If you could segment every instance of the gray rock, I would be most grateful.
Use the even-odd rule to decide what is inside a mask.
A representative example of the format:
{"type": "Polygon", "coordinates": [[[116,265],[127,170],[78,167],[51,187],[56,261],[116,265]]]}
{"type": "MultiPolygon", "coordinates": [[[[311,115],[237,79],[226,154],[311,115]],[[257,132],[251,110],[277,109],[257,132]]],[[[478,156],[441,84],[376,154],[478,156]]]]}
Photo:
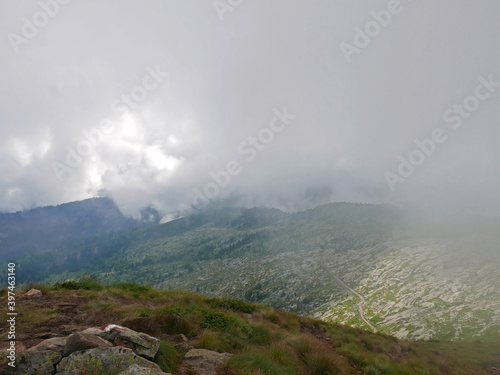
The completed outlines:
{"type": "Polygon", "coordinates": [[[112,347],[113,345],[109,342],[102,338],[94,335],[77,332],[67,337],[63,353],[63,357],[66,357],[72,353],[78,351],[100,347],[112,347]]]}
{"type": "Polygon", "coordinates": [[[45,350],[43,351],[33,351],[19,352],[16,358],[16,373],[27,375],[54,374],[55,372],[55,365],[61,360],[62,356],[59,351],[45,350]]]}
{"type": "Polygon", "coordinates": [[[132,349],[135,353],[148,358],[154,358],[160,346],[160,340],[144,333],[134,331],[125,327],[120,327],[118,328],[109,330],[109,332],[98,328],[88,328],[82,332],[85,333],[98,336],[117,345],[124,346],[132,349]]]}
{"type": "Polygon", "coordinates": [[[57,351],[62,353],[66,344],[66,338],[60,337],[54,337],[56,338],[51,338],[47,339],[32,347],[27,350],[30,351],[44,351],[48,350],[57,351]]]}
{"type": "Polygon", "coordinates": [[[221,365],[227,362],[227,360],[233,356],[233,354],[227,353],[220,353],[204,349],[190,349],[184,357],[183,364],[187,367],[194,371],[198,375],[212,375],[216,374],[216,369],[221,365]]]}
{"type": "Polygon", "coordinates": [[[24,294],[25,297],[30,298],[38,298],[42,297],[42,292],[40,290],[34,289],[32,289],[30,290],[24,294]]]}
{"type": "Polygon", "coordinates": [[[131,365],[136,364],[141,367],[162,371],[156,364],[135,354],[131,349],[120,347],[113,347],[107,348],[99,347],[92,349],[73,353],[67,357],[62,359],[57,366],[57,374],[62,375],[100,374],[106,371],[115,371],[118,373],[127,370],[131,365]]]}
{"type": "Polygon", "coordinates": [[[163,372],[163,371],[155,369],[141,367],[136,364],[133,364],[126,370],[119,373],[118,375],[171,375],[171,374],[163,372]]]}
{"type": "Polygon", "coordinates": [[[94,335],[106,339],[111,338],[112,335],[109,334],[99,328],[93,327],[81,331],[81,333],[94,335]]]}

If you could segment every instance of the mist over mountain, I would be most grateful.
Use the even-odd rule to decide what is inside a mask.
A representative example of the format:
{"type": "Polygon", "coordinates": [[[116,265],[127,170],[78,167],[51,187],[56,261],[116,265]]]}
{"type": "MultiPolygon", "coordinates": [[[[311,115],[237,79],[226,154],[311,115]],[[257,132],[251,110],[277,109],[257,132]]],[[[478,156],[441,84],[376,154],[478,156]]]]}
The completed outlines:
{"type": "Polygon", "coordinates": [[[390,14],[387,1],[355,2],[342,1],[313,3],[298,0],[254,1],[218,10],[213,3],[200,0],[185,2],[149,1],[148,6],[129,0],[113,0],[103,5],[93,0],[60,5],[57,15],[31,39],[22,35],[40,8],[37,2],[5,2],[0,5],[0,34],[8,36],[0,41],[0,71],[2,106],[0,113],[0,210],[9,212],[101,196],[111,197],[126,216],[140,218],[141,208],[152,206],[168,219],[199,203],[197,190],[211,200],[242,196],[254,206],[265,206],[288,210],[308,208],[298,207],[310,189],[322,189],[327,201],[403,204],[431,215],[465,213],[499,215],[498,174],[493,172],[499,164],[499,81],[499,3],[485,0],[479,5],[463,0],[399,2],[390,14]],[[378,30],[376,37],[362,36],[367,26],[378,30]],[[352,46],[350,57],[346,59],[346,44],[352,46]],[[230,169],[230,179],[220,177],[230,169]]]}
{"type": "MultiPolygon", "coordinates": [[[[29,297],[53,304],[43,309],[37,328],[18,345],[23,351],[36,345],[47,327],[60,327],[63,311],[74,325],[103,318],[126,291],[130,296],[128,314],[134,319],[160,319],[159,339],[171,340],[170,334],[194,334],[177,347],[162,344],[175,361],[195,345],[236,353],[235,366],[218,369],[226,375],[288,375],[337,373],[321,361],[340,360],[346,372],[370,375],[425,374],[483,373],[499,375],[499,356],[491,351],[500,344],[500,119],[500,0],[376,0],[368,1],[240,0],[140,1],[126,0],[28,0],[0,2],[0,195],[0,296],[8,299],[2,311],[25,303],[16,319],[26,332],[32,328],[29,297]],[[470,358],[479,351],[490,353],[469,368],[445,360],[440,350],[458,351],[453,355],[470,358]],[[220,310],[230,310],[226,302],[240,306],[260,306],[252,317],[218,311],[209,304],[221,300],[220,310]],[[261,324],[266,348],[243,345],[242,341],[259,340],[248,327],[261,324]],[[217,331],[218,321],[240,321],[245,340],[237,332],[217,331]],[[142,290],[154,300],[155,311],[134,305],[142,290]],[[399,345],[398,340],[447,342],[443,345],[399,345]],[[417,361],[423,347],[436,348],[426,353],[428,367],[417,361]],[[326,337],[326,326],[334,336],[338,324],[346,326],[341,337],[326,337]],[[312,342],[326,349],[328,359],[317,357],[312,342]],[[296,333],[309,337],[298,346],[296,333]],[[25,293],[35,282],[40,291],[25,293]],[[195,331],[177,331],[178,323],[195,331]],[[292,318],[295,313],[309,316],[305,320],[292,318]],[[381,362],[395,362],[394,371],[381,362]],[[73,300],[59,305],[58,298],[73,300]]],[[[45,355],[33,349],[17,357],[18,362],[45,355]]],[[[9,330],[0,325],[0,336],[9,330]]],[[[0,353],[7,342],[0,339],[0,353]]]]}
{"type": "MultiPolygon", "coordinates": [[[[268,304],[273,307],[369,329],[375,329],[405,339],[466,339],[494,334],[500,317],[497,307],[500,263],[498,221],[466,217],[447,223],[431,221],[419,216],[411,215],[393,206],[336,202],[291,213],[272,208],[247,208],[238,206],[239,199],[214,202],[199,212],[161,224],[125,219],[110,200],[91,200],[72,204],[55,210],[65,212],[75,207],[88,208],[69,215],[64,238],[52,238],[56,245],[46,242],[43,250],[30,249],[23,255],[20,251],[10,258],[17,263],[19,277],[24,280],[41,281],[48,284],[76,279],[89,274],[106,284],[117,282],[137,282],[163,289],[186,290],[212,296],[236,298],[268,304]]],[[[39,222],[38,233],[48,235],[54,228],[49,220],[47,228],[39,222]]],[[[29,211],[24,215],[31,216],[37,214],[29,211]]]]}

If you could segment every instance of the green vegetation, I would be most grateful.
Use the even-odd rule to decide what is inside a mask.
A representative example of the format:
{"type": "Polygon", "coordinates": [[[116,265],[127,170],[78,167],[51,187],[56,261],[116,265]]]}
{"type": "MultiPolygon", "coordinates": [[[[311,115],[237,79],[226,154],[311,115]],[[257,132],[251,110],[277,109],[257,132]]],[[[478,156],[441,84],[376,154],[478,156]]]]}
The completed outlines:
{"type": "MultiPolygon", "coordinates": [[[[303,267],[301,260],[320,251],[327,255],[333,252],[341,253],[349,250],[378,246],[393,236],[393,229],[398,225],[399,213],[395,208],[385,205],[336,203],[293,214],[287,214],[275,209],[256,208],[251,209],[220,207],[210,207],[196,215],[151,227],[130,229],[103,235],[56,248],[44,250],[21,258],[17,263],[25,278],[50,284],[68,282],[67,287],[75,287],[67,280],[74,280],[85,274],[94,274],[104,283],[127,288],[127,282],[131,281],[166,289],[182,289],[214,296],[223,295],[252,302],[260,302],[280,308],[306,314],[311,313],[329,299],[338,286],[333,282],[323,285],[314,285],[321,262],[312,263],[303,267]],[[224,289],[232,283],[233,287],[230,293],[224,289]],[[286,280],[295,280],[294,286],[286,280]]],[[[234,305],[234,300],[225,300],[226,309],[251,312],[247,307],[234,305]]],[[[148,292],[135,290],[139,294],[148,292]]]]}
{"type": "Polygon", "coordinates": [[[159,349],[153,361],[158,364],[158,365],[164,372],[171,373],[175,373],[177,369],[178,365],[178,358],[176,350],[174,346],[170,343],[165,341],[161,341],[159,349]]]}
{"type": "Polygon", "coordinates": [[[204,330],[201,334],[198,343],[196,344],[196,348],[199,348],[221,352],[227,352],[231,350],[231,346],[229,342],[228,337],[222,332],[216,332],[209,330],[204,330]]]}
{"type": "Polygon", "coordinates": [[[79,289],[88,290],[94,290],[98,291],[103,289],[96,277],[91,275],[86,275],[82,277],[77,281],[69,280],[61,283],[57,282],[54,286],[55,289],[70,290],[81,290],[79,289]]]}
{"type": "MultiPolygon", "coordinates": [[[[261,303],[283,310],[367,329],[372,327],[400,338],[454,340],[474,338],[479,339],[497,324],[500,318],[498,303],[500,296],[500,256],[492,254],[478,254],[475,246],[461,250],[457,245],[433,240],[413,240],[406,234],[399,211],[387,205],[335,203],[292,214],[265,208],[244,209],[219,206],[209,207],[201,213],[160,225],[114,232],[31,254],[16,260],[18,273],[26,280],[58,285],[63,290],[100,290],[92,279],[82,282],[75,282],[82,275],[91,274],[113,288],[108,292],[119,295],[126,291],[132,293],[135,299],[155,300],[163,298],[155,289],[185,290],[211,297],[231,297],[221,300],[204,301],[212,309],[253,314],[252,302],[261,303]],[[360,316],[361,303],[365,320],[360,316]]],[[[221,318],[210,316],[205,324],[212,325],[221,318]]],[[[142,308],[142,317],[151,316],[150,308],[142,308]]],[[[0,270],[0,274],[5,279],[5,270],[0,270]]]]}
{"type": "Polygon", "coordinates": [[[217,299],[215,298],[210,298],[205,301],[212,307],[241,312],[250,314],[254,312],[255,306],[252,305],[243,301],[230,298],[217,299]]]}
{"type": "MultiPolygon", "coordinates": [[[[459,375],[488,374],[488,368],[499,367],[500,336],[491,330],[488,342],[407,342],[382,334],[373,334],[363,330],[303,317],[258,304],[252,304],[230,299],[207,298],[199,295],[176,291],[160,291],[134,284],[101,285],[100,289],[86,289],[87,279],[74,282],[82,288],[65,290],[61,285],[44,286],[44,300],[31,300],[30,305],[19,303],[19,311],[24,323],[19,326],[19,334],[33,335],[66,324],[64,312],[48,307],[75,298],[93,310],[77,309],[78,318],[93,324],[102,323],[99,317],[105,317],[106,321],[119,323],[142,316],[141,323],[153,330],[156,337],[162,339],[160,349],[154,360],[164,371],[179,375],[188,373],[182,364],[182,357],[186,351],[185,346],[174,344],[168,341],[172,334],[184,333],[187,337],[189,346],[234,354],[221,371],[225,374],[234,375],[281,374],[285,375],[374,374],[382,375],[409,374],[454,374],[459,375]],[[154,299],[144,300],[138,292],[154,294],[154,299]],[[47,310],[42,315],[35,307],[37,302],[47,310]],[[38,311],[30,315],[28,311],[38,311]]],[[[70,319],[75,319],[73,312],[70,319]]]]}

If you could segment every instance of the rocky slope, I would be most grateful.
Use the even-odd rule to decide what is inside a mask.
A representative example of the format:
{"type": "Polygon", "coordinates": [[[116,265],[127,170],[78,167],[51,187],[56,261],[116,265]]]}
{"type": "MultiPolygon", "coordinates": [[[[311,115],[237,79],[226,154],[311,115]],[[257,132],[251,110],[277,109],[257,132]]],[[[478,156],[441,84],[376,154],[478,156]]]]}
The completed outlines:
{"type": "MultiPolygon", "coordinates": [[[[258,305],[231,299],[210,298],[183,292],[159,291],[143,286],[125,283],[103,286],[90,277],[76,282],[68,282],[49,287],[41,285],[34,286],[42,292],[28,292],[28,287],[17,292],[16,343],[16,371],[11,371],[6,354],[10,343],[6,339],[7,324],[1,326],[1,340],[0,374],[20,373],[25,374],[192,374],[250,375],[265,374],[388,374],[498,374],[500,367],[500,342],[406,342],[393,337],[320,321],[258,305]]],[[[0,297],[5,299],[7,292],[2,288],[0,297]]]]}
{"type": "MultiPolygon", "coordinates": [[[[401,339],[426,339],[449,340],[478,339],[497,334],[500,329],[500,259],[498,227],[500,223],[493,220],[463,222],[459,228],[433,225],[418,234],[411,232],[421,224],[408,222],[396,208],[385,205],[335,203],[292,214],[273,209],[258,208],[210,207],[198,214],[161,225],[116,232],[16,259],[19,277],[24,281],[33,280],[51,284],[57,281],[77,278],[86,273],[94,274],[104,283],[133,281],[163,289],[181,289],[213,296],[227,296],[265,304],[284,310],[393,335],[401,339]]],[[[0,277],[6,277],[5,270],[0,270],[0,277]]]]}

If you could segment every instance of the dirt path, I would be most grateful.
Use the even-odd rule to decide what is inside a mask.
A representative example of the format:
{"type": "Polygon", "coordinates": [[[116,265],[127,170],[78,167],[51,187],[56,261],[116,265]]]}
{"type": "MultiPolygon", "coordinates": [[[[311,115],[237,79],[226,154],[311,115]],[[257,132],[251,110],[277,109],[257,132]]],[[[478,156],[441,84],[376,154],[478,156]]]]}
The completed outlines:
{"type": "Polygon", "coordinates": [[[371,328],[374,333],[378,332],[377,328],[365,318],[364,305],[366,301],[364,297],[356,291],[350,287],[341,279],[330,270],[326,268],[323,268],[334,277],[337,282],[351,293],[358,297],[359,299],[358,308],[359,314],[362,320],[371,328]]]}

